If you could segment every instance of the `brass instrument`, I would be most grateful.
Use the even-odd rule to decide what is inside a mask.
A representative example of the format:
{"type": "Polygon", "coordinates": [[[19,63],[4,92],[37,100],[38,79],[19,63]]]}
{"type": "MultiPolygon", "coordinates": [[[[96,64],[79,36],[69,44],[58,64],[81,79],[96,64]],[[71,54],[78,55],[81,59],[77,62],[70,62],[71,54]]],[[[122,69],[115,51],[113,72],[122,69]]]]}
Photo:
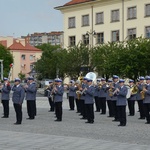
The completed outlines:
{"type": "Polygon", "coordinates": [[[131,89],[130,87],[131,95],[137,94],[138,90],[138,89],[137,85],[134,85],[131,89]]]}
{"type": "Polygon", "coordinates": [[[109,88],[108,92],[110,97],[114,96],[113,95],[114,88],[113,87],[113,83],[111,83],[110,85],[109,83],[109,88]]]}
{"type": "Polygon", "coordinates": [[[141,99],[144,100],[145,98],[145,93],[146,85],[143,85],[143,88],[141,92],[140,91],[141,97],[141,99]]]}

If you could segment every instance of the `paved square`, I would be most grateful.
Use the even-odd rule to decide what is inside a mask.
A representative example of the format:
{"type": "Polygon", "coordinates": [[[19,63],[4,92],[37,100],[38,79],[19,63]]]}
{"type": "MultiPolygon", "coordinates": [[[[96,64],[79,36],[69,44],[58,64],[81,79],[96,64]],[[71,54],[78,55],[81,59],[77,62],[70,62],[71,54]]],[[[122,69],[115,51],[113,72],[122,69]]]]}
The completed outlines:
{"type": "MultiPolygon", "coordinates": [[[[54,122],[55,118],[53,112],[48,112],[49,108],[48,101],[46,97],[37,97],[37,116],[35,120],[26,120],[27,116],[26,109],[26,104],[24,101],[23,108],[23,121],[22,125],[12,125],[15,121],[15,114],[14,110],[12,106],[12,102],[10,102],[10,118],[0,118],[0,150],[110,150],[108,149],[115,150],[150,150],[150,125],[146,125],[144,120],[138,120],[139,115],[136,111],[136,115],[132,117],[127,117],[127,127],[118,127],[118,122],[112,122],[112,118],[108,118],[107,115],[101,115],[96,112],[95,115],[95,124],[85,124],[85,120],[80,120],[80,116],[74,111],[69,111],[68,100],[64,94],[63,113],[63,122],[54,122]]],[[[0,105],[1,113],[2,111],[2,105],[0,105]]]]}

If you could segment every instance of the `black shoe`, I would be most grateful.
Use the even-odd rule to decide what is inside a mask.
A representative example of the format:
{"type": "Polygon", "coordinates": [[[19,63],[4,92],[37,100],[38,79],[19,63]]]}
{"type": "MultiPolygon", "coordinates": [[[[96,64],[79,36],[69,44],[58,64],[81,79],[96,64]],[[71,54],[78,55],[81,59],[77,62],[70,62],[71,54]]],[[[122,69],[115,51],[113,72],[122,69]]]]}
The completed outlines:
{"type": "Polygon", "coordinates": [[[139,117],[141,118],[137,118],[140,119],[145,119],[145,117],[139,117]]]}
{"type": "Polygon", "coordinates": [[[88,122],[84,122],[86,123],[90,123],[90,121],[86,121],[88,122]]]}
{"type": "Polygon", "coordinates": [[[56,119],[55,121],[59,122],[63,120],[60,119],[56,119]]]}
{"type": "Polygon", "coordinates": [[[77,111],[76,113],[81,113],[77,111]]]}
{"type": "Polygon", "coordinates": [[[88,119],[85,117],[81,117],[83,118],[79,118],[82,119],[88,119]]]}
{"type": "Polygon", "coordinates": [[[99,113],[102,115],[107,114],[105,113],[99,113]]]}
{"type": "Polygon", "coordinates": [[[150,122],[146,122],[145,124],[150,124],[150,122]]]}
{"type": "Polygon", "coordinates": [[[121,126],[122,127],[127,125],[124,124],[120,124],[117,126],[121,126]]]}
{"type": "Polygon", "coordinates": [[[101,112],[98,110],[94,111],[97,112],[101,112]]]}
{"type": "Polygon", "coordinates": [[[29,118],[31,117],[25,119],[33,120],[35,118],[29,118]]]}
{"type": "Polygon", "coordinates": [[[7,116],[3,116],[0,118],[10,118],[7,116]]]}
{"type": "Polygon", "coordinates": [[[120,120],[117,119],[115,119],[111,121],[115,122],[118,122],[120,120]]]}
{"type": "Polygon", "coordinates": [[[13,124],[15,125],[20,125],[21,123],[20,122],[16,122],[16,123],[13,124]]]}

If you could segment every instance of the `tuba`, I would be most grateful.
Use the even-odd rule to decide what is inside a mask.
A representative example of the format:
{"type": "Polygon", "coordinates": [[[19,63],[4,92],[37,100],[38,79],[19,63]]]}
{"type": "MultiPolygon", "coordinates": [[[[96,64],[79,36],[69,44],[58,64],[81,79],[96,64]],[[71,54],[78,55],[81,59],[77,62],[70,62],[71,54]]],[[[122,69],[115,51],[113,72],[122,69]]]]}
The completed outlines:
{"type": "Polygon", "coordinates": [[[140,93],[141,95],[141,99],[144,100],[145,98],[145,93],[144,89],[146,89],[146,85],[143,85],[143,89],[140,93]]]}

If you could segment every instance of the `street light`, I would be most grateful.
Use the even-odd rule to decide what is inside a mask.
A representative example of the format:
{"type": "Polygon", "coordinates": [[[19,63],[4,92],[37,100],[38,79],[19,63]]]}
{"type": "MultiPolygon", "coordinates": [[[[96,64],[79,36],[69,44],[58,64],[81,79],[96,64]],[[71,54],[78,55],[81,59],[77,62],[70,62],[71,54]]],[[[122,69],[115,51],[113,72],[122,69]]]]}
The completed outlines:
{"type": "Polygon", "coordinates": [[[3,80],[3,60],[0,59],[1,67],[1,80],[3,80]]]}
{"type": "Polygon", "coordinates": [[[88,30],[85,35],[85,38],[87,38],[87,40],[90,36],[90,46],[94,47],[93,46],[93,37],[96,38],[97,34],[95,31],[89,32],[88,30]]]}

